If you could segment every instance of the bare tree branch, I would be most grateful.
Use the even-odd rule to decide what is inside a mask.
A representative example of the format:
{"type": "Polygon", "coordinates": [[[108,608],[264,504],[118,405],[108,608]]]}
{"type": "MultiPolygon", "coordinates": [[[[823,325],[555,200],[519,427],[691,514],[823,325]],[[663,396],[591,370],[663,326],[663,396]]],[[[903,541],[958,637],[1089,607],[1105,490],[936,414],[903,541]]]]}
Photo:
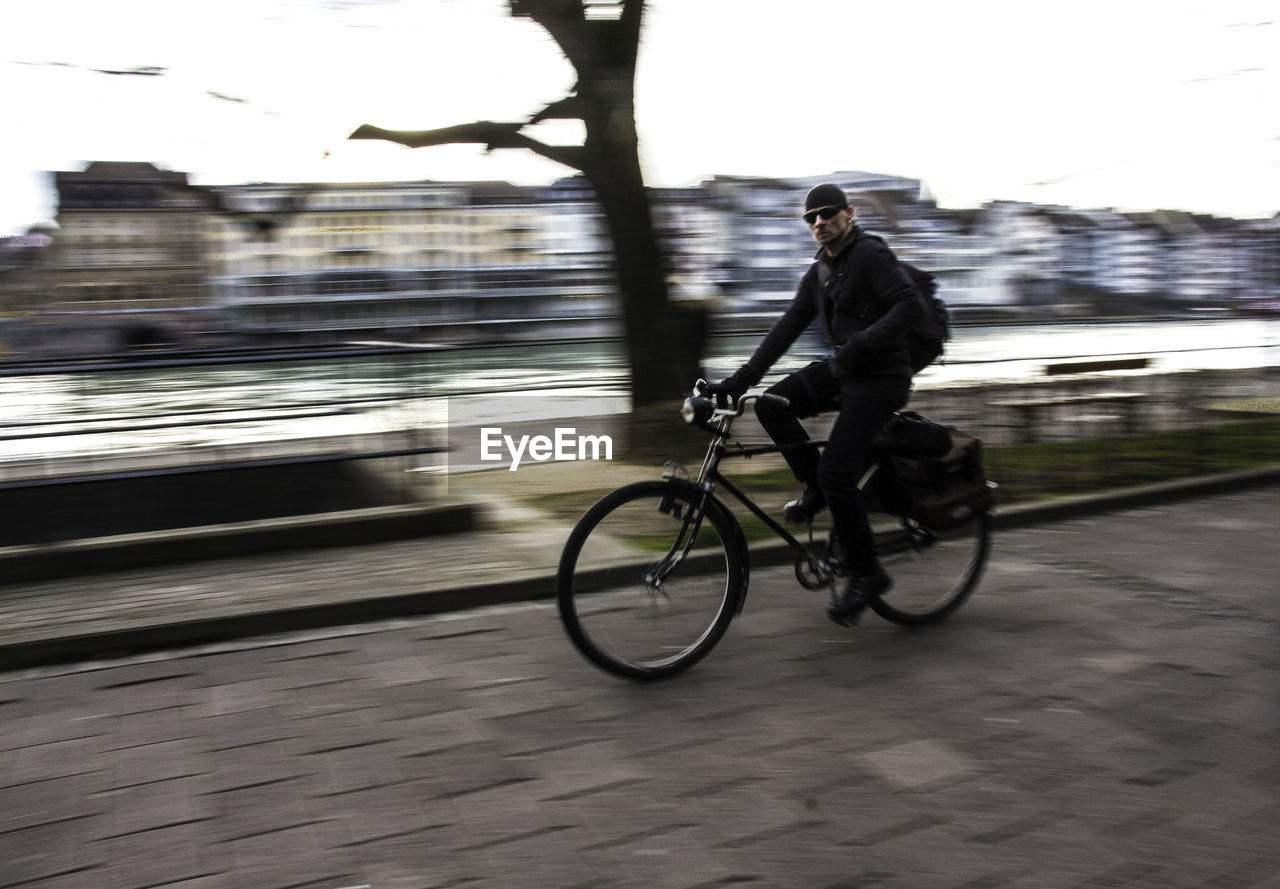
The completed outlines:
{"type": "Polygon", "coordinates": [[[528,120],[528,125],[533,125],[548,120],[585,120],[582,107],[581,97],[576,94],[576,85],[572,94],[551,103],[528,120]]]}
{"type": "Polygon", "coordinates": [[[497,149],[523,149],[578,170],[584,161],[581,147],[548,145],[521,132],[526,123],[480,121],[471,123],[430,130],[411,131],[386,129],[368,124],[362,125],[349,135],[348,139],[381,140],[390,141],[413,148],[454,144],[482,144],[488,152],[497,149]]]}

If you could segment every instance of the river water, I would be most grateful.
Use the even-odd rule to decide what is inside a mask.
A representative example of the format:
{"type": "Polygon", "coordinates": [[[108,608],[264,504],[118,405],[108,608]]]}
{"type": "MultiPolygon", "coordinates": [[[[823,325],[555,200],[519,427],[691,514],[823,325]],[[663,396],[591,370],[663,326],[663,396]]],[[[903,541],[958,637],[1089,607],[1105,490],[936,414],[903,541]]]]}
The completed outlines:
{"type": "MultiPolygon", "coordinates": [[[[400,430],[574,417],[627,410],[625,361],[621,344],[612,342],[523,343],[452,350],[418,349],[373,356],[182,366],[143,366],[82,372],[26,373],[0,370],[0,464],[64,457],[226,446],[245,443],[383,433],[400,430]]],[[[958,327],[943,362],[916,377],[918,390],[1018,383],[1042,379],[1045,365],[1085,358],[1140,356],[1149,359],[1148,367],[1128,374],[1159,374],[1200,369],[1252,368],[1274,365],[1280,356],[1280,318],[958,327]]],[[[751,352],[760,335],[715,337],[707,361],[707,373],[715,378],[733,371],[751,352]]],[[[820,355],[821,345],[807,335],[774,370],[786,371],[820,355]]]]}

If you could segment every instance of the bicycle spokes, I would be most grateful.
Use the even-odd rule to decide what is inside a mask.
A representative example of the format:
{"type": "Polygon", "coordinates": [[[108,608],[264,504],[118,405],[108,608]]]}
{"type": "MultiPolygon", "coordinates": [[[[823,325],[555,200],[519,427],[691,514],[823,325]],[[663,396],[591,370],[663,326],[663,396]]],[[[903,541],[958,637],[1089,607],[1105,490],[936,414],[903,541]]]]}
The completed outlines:
{"type": "Polygon", "coordinates": [[[894,580],[894,590],[883,598],[871,601],[872,607],[884,618],[907,625],[932,623],[944,618],[956,609],[972,591],[983,570],[989,545],[990,517],[983,514],[941,535],[911,522],[877,535],[877,549],[884,567],[894,580]]]}
{"type": "Polygon", "coordinates": [[[599,666],[625,676],[648,679],[675,674],[702,657],[722,635],[740,605],[744,584],[741,557],[731,519],[696,489],[669,481],[636,484],[612,493],[590,509],[568,540],[558,580],[558,598],[562,620],[578,648],[599,666]]]}

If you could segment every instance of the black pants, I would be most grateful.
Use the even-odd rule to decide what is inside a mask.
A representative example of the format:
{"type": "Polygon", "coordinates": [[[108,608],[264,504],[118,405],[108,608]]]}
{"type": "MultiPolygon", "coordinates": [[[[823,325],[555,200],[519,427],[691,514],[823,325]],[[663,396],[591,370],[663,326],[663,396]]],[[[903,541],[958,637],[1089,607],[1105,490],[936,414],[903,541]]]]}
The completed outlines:
{"type": "Polygon", "coordinates": [[[767,391],[788,398],[790,407],[783,407],[761,400],[756,401],[757,418],[777,445],[802,445],[785,449],[783,455],[798,480],[805,485],[817,484],[823,492],[849,569],[868,574],[878,568],[866,505],[857,485],[866,468],[866,455],[875,437],[894,411],[906,406],[911,386],[908,377],[884,376],[836,379],[826,362],[816,362],[771,386],[767,391]],[[832,410],[839,410],[825,449],[820,452],[799,420],[832,410]]]}

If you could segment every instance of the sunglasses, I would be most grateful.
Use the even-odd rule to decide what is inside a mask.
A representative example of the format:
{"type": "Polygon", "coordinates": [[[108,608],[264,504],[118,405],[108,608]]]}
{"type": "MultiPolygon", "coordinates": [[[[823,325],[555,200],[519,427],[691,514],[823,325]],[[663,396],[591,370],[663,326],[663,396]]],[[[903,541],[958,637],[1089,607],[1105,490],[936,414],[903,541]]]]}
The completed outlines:
{"type": "Polygon", "coordinates": [[[828,206],[805,212],[802,217],[807,224],[812,225],[820,218],[827,221],[842,212],[845,208],[836,206],[828,206]]]}

